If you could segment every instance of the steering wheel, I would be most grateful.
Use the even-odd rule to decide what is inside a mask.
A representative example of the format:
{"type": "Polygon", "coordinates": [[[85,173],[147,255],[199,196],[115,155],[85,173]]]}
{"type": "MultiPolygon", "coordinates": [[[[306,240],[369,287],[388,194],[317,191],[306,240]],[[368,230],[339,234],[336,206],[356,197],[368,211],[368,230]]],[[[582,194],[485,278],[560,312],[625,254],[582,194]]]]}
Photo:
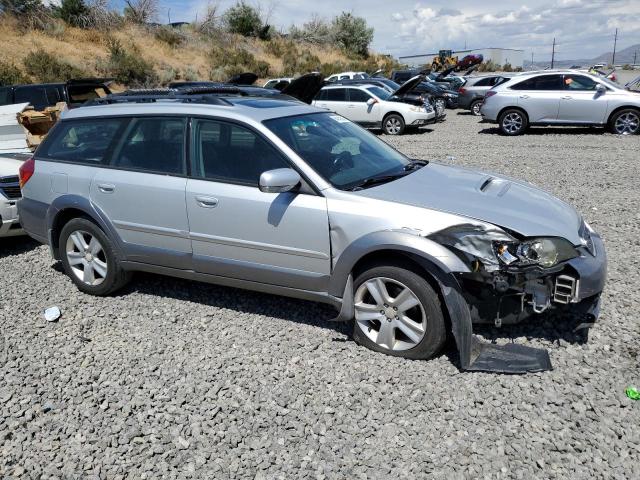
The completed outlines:
{"type": "Polygon", "coordinates": [[[350,168],[354,166],[352,155],[349,151],[343,151],[336,155],[331,162],[330,167],[330,175],[338,173],[346,168],[350,168]]]}

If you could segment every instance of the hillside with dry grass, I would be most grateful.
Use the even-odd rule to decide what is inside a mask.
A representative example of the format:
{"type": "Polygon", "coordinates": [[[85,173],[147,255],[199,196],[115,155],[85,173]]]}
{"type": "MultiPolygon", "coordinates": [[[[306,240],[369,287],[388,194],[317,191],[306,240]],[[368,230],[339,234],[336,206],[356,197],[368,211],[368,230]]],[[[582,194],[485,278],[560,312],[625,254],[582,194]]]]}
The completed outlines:
{"type": "Polygon", "coordinates": [[[115,28],[105,29],[77,28],[59,20],[48,22],[45,28],[26,27],[14,17],[3,15],[0,20],[0,84],[62,81],[67,79],[92,76],[113,77],[123,86],[153,86],[164,85],[175,80],[225,80],[234,74],[246,71],[255,72],[262,79],[281,76],[294,76],[312,71],[319,71],[326,75],[345,70],[359,70],[372,71],[378,68],[390,69],[396,64],[386,56],[371,54],[366,58],[348,55],[344,50],[328,45],[319,45],[276,35],[268,40],[244,36],[219,30],[203,33],[194,24],[184,25],[178,28],[141,25],[124,21],[115,28]]]}

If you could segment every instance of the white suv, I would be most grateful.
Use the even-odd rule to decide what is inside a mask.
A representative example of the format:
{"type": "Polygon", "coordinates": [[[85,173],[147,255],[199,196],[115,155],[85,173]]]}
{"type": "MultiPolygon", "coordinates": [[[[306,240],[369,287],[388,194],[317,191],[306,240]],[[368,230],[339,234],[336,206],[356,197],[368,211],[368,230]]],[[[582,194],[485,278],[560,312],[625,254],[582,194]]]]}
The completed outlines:
{"type": "MultiPolygon", "coordinates": [[[[327,109],[339,114],[350,120],[367,128],[381,129],[388,135],[399,135],[403,133],[406,127],[418,127],[435,122],[436,114],[431,105],[427,104],[414,105],[395,100],[401,91],[396,91],[394,96],[387,90],[375,85],[325,86],[318,94],[313,102],[314,106],[327,109]]],[[[406,89],[411,90],[411,84],[406,89]]],[[[403,87],[411,82],[406,82],[403,87]]]]}
{"type": "Polygon", "coordinates": [[[484,120],[497,123],[504,135],[518,135],[523,133],[529,125],[607,126],[615,134],[636,134],[640,132],[640,94],[628,91],[617,84],[602,77],[574,70],[537,72],[519,75],[493,88],[486,93],[480,112],[484,120]]]}

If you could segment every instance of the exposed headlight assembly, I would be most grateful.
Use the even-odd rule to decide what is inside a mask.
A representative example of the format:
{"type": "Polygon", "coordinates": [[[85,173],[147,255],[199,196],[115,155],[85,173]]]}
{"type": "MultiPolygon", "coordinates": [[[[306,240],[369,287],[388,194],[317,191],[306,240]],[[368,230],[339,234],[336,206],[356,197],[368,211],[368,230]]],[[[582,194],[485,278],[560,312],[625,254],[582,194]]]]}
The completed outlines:
{"type": "Polygon", "coordinates": [[[547,269],[559,263],[577,257],[578,253],[571,243],[561,238],[549,237],[551,238],[539,238],[528,240],[518,243],[494,242],[494,248],[497,258],[505,265],[537,265],[547,269]]]}

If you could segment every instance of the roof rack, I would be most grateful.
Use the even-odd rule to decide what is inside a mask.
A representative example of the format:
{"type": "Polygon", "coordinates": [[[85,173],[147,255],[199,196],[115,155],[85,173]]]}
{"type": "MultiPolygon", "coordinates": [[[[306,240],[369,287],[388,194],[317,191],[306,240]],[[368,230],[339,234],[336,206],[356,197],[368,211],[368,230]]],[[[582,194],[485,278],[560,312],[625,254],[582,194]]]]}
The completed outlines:
{"type": "Polygon", "coordinates": [[[215,86],[202,86],[174,89],[134,89],[91,100],[85,103],[84,106],[92,106],[125,103],[154,103],[158,101],[169,101],[185,103],[202,103],[214,105],[232,105],[229,101],[220,96],[247,96],[286,99],[292,98],[279,92],[275,93],[270,90],[253,87],[241,87],[229,85],[217,85],[215,86]]]}

